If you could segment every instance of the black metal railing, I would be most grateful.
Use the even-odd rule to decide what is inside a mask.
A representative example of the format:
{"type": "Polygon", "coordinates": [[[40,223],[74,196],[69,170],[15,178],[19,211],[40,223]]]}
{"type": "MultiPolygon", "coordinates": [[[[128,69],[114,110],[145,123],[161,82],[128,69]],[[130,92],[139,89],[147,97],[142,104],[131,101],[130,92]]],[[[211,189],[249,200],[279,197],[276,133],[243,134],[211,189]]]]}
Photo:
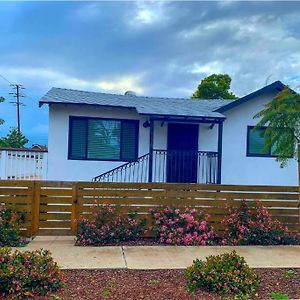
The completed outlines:
{"type": "Polygon", "coordinates": [[[153,157],[152,181],[157,182],[200,183],[217,183],[217,166],[218,154],[217,152],[197,151],[188,151],[166,150],[154,150],[153,157]]]}
{"type": "MultiPolygon", "coordinates": [[[[152,161],[152,182],[203,183],[217,183],[218,167],[218,152],[198,151],[184,151],[162,150],[153,150],[152,161]]],[[[139,157],[135,162],[129,162],[100,175],[94,178],[93,181],[106,182],[149,182],[149,166],[150,156],[149,153],[139,157]]]]}
{"type": "Polygon", "coordinates": [[[93,177],[93,181],[104,182],[148,182],[149,164],[149,153],[140,157],[135,161],[126,163],[122,165],[100,175],[94,178],[93,177]]]}

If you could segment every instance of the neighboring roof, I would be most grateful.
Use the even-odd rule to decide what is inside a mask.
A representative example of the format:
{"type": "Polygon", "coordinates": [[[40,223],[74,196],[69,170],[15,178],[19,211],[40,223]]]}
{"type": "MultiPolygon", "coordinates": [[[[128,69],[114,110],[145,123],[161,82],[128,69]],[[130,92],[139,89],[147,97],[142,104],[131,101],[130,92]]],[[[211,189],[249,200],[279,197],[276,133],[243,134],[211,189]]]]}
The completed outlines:
{"type": "Polygon", "coordinates": [[[34,152],[48,152],[48,148],[46,147],[42,149],[32,148],[25,148],[27,147],[18,148],[2,147],[0,147],[0,151],[4,150],[7,151],[17,151],[34,152]]]}
{"type": "Polygon", "coordinates": [[[211,100],[198,100],[178,98],[143,97],[139,96],[122,95],[101,93],[97,92],[89,92],[69,89],[53,88],[39,101],[41,107],[44,104],[68,104],[91,105],[111,107],[117,107],[135,109],[139,114],[144,115],[173,116],[190,117],[197,118],[202,117],[221,118],[225,118],[223,114],[213,111],[217,109],[230,101],[230,100],[215,99],[211,100]]]}
{"type": "Polygon", "coordinates": [[[32,144],[31,148],[29,149],[34,149],[38,150],[47,151],[48,150],[47,146],[38,144],[32,144]]]}
{"type": "Polygon", "coordinates": [[[226,104],[222,106],[215,110],[216,111],[222,113],[231,109],[238,106],[239,105],[249,101],[256,97],[260,96],[264,94],[276,91],[278,92],[284,89],[285,85],[280,81],[275,81],[275,82],[253,92],[247,95],[236,100],[226,104]]]}

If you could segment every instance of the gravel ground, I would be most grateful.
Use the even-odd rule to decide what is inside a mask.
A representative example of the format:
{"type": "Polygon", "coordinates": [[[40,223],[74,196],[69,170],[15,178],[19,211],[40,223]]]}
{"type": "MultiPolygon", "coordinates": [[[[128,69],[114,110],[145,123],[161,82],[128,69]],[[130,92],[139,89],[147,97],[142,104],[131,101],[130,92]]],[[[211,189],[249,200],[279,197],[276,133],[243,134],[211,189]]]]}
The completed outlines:
{"type": "MultiPolygon", "coordinates": [[[[43,297],[36,297],[33,299],[42,300],[72,300],[83,300],[118,299],[135,300],[139,299],[156,300],[165,300],[182,299],[186,300],[195,299],[215,300],[224,299],[224,297],[204,291],[198,291],[194,294],[188,293],[185,288],[186,281],[181,270],[153,270],[149,271],[131,270],[65,270],[66,285],[65,289],[57,293],[43,297]]],[[[292,271],[288,271],[288,269],[256,269],[261,279],[261,284],[258,293],[257,299],[271,299],[268,293],[275,292],[288,294],[290,299],[300,299],[300,269],[292,271]]],[[[233,297],[228,298],[233,300],[233,297]]]]}

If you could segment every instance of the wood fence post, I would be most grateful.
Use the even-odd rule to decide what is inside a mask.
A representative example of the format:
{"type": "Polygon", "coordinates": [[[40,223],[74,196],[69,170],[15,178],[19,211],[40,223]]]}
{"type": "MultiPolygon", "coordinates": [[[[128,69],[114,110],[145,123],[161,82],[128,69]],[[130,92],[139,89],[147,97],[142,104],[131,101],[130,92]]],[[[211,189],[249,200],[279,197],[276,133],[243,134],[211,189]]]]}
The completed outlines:
{"type": "Polygon", "coordinates": [[[31,236],[35,236],[37,234],[39,227],[39,223],[40,205],[40,185],[37,181],[33,181],[32,190],[32,208],[31,215],[32,213],[31,232],[31,236]]]}
{"type": "Polygon", "coordinates": [[[71,228],[74,234],[76,233],[77,229],[77,220],[79,216],[78,213],[78,188],[77,183],[73,183],[72,188],[72,205],[71,222],[71,228]]]}

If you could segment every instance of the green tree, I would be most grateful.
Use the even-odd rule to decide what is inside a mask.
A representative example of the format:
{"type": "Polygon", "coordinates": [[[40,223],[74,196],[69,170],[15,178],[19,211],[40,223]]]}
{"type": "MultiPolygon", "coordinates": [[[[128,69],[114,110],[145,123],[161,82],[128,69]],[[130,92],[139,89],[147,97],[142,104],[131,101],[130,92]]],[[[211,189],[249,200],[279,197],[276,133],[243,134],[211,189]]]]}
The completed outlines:
{"type": "Polygon", "coordinates": [[[230,90],[231,81],[231,77],[229,75],[225,74],[213,74],[203,79],[198,86],[197,89],[192,96],[192,98],[198,99],[237,99],[237,96],[233,94],[230,90]]]}
{"type": "Polygon", "coordinates": [[[28,144],[28,139],[20,132],[18,132],[17,128],[11,128],[9,132],[6,137],[5,137],[0,140],[0,146],[3,147],[16,148],[20,148],[24,147],[27,142],[28,144]]]}
{"type": "Polygon", "coordinates": [[[266,143],[265,150],[270,149],[272,146],[277,156],[277,159],[280,163],[282,167],[286,165],[287,161],[291,158],[295,158],[299,163],[300,157],[299,147],[300,141],[300,95],[292,91],[287,87],[278,93],[270,103],[266,104],[264,109],[254,116],[254,118],[261,118],[254,130],[266,125],[267,127],[263,134],[266,143]]]}

